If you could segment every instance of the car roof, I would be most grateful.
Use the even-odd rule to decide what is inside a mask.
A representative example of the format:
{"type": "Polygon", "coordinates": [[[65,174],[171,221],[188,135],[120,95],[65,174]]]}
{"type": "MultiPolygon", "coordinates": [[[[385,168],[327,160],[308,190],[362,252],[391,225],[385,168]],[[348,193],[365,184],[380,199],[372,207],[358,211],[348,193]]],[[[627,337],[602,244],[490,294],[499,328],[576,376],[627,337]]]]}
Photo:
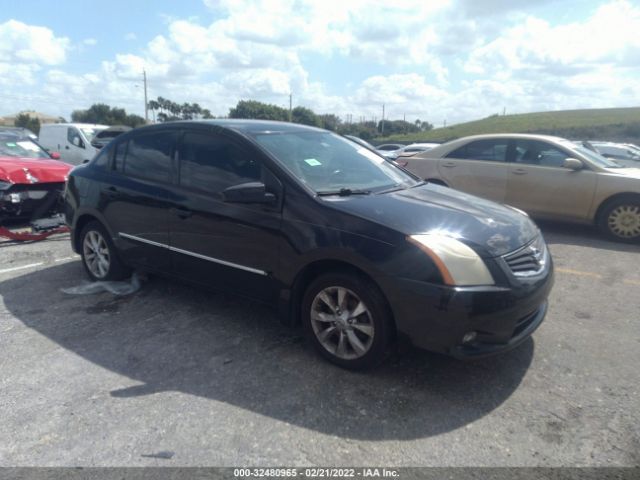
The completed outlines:
{"type": "Polygon", "coordinates": [[[437,146],[427,151],[418,153],[417,158],[422,158],[432,156],[444,155],[457,148],[467,144],[473,141],[481,140],[500,139],[522,139],[548,141],[549,142],[564,144],[571,143],[570,141],[564,138],[555,136],[534,134],[502,133],[496,133],[494,134],[482,134],[462,137],[437,146]]]}
{"type": "Polygon", "coordinates": [[[211,120],[188,120],[167,122],[138,128],[138,130],[162,126],[204,125],[216,126],[244,133],[253,134],[278,133],[305,132],[328,132],[326,130],[315,127],[295,123],[267,120],[231,119],[215,119],[211,120]]]}
{"type": "Polygon", "coordinates": [[[566,142],[568,140],[562,137],[555,136],[549,135],[538,134],[516,133],[494,133],[490,134],[482,134],[462,137],[453,141],[490,139],[499,138],[515,138],[526,139],[541,140],[566,142]]]}
{"type": "Polygon", "coordinates": [[[97,127],[104,128],[108,128],[108,125],[99,124],[81,123],[75,123],[69,122],[71,123],[54,123],[42,124],[40,128],[44,127],[48,128],[53,127],[67,127],[72,126],[80,128],[93,128],[97,127]]]}

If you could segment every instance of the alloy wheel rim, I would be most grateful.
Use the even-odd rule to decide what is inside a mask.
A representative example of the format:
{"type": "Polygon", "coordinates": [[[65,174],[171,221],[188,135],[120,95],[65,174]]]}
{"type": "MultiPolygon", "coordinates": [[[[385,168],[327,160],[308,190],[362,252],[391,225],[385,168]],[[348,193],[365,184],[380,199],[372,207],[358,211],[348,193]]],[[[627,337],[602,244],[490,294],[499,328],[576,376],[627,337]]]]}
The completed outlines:
{"type": "Polygon", "coordinates": [[[364,302],[352,291],[346,288],[337,286],[331,286],[320,291],[315,297],[311,306],[311,322],[314,333],[321,345],[330,353],[341,359],[352,360],[362,357],[369,351],[373,342],[375,330],[370,311],[364,302]]]}
{"type": "Polygon", "coordinates": [[[627,238],[640,237],[640,206],[636,205],[620,205],[611,212],[608,218],[608,224],[610,231],[618,237],[627,238]]]}
{"type": "Polygon", "coordinates": [[[85,263],[90,272],[97,278],[103,278],[108,274],[110,263],[110,259],[109,250],[105,240],[99,232],[92,230],[86,234],[83,244],[83,250],[85,263]]]}

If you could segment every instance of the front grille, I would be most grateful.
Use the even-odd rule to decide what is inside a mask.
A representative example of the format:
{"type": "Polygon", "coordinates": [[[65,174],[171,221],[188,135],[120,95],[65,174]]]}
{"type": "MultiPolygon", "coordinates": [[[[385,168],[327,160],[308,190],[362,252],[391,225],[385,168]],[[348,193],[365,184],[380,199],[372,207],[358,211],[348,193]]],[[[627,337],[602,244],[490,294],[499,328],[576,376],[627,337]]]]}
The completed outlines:
{"type": "Polygon", "coordinates": [[[548,252],[542,236],[540,234],[534,241],[522,248],[516,251],[503,256],[503,259],[510,270],[515,276],[523,277],[535,275],[541,272],[544,268],[547,261],[548,252]]]}

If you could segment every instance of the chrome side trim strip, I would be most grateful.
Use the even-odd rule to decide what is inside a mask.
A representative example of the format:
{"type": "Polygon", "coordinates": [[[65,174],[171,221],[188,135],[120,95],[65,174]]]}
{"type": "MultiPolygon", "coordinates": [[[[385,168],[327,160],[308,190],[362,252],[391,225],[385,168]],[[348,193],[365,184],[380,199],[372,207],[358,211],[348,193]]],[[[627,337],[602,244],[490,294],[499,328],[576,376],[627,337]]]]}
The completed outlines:
{"type": "Polygon", "coordinates": [[[121,237],[122,237],[148,244],[162,248],[169,248],[168,245],[156,242],[146,239],[131,235],[124,233],[120,232],[117,234],[121,237]]]}
{"type": "Polygon", "coordinates": [[[143,243],[149,244],[154,246],[190,256],[222,265],[238,269],[252,273],[265,276],[269,275],[265,271],[242,265],[207,256],[193,252],[157,242],[120,232],[118,232],[119,236],[143,243]]]}

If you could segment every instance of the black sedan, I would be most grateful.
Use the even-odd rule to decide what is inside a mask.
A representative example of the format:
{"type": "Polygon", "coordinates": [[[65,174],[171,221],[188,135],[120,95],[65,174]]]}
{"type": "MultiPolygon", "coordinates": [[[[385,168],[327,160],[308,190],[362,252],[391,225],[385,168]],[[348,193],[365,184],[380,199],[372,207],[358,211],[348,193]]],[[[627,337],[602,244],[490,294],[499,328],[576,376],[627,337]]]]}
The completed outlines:
{"type": "Polygon", "coordinates": [[[379,362],[397,337],[407,337],[417,346],[463,358],[476,357],[508,350],[523,342],[541,323],[547,311],[547,298],[553,282],[552,261],[539,230],[527,216],[514,209],[436,185],[426,184],[363,147],[330,132],[291,123],[239,120],[177,122],[145,127],[125,133],[106,146],[92,161],[71,171],[66,192],[66,217],[72,229],[72,249],[81,254],[88,276],[95,280],[123,279],[134,268],[170,275],[206,286],[241,294],[277,306],[284,321],[292,324],[301,323],[319,352],[331,361],[348,368],[364,368],[379,362]]]}

